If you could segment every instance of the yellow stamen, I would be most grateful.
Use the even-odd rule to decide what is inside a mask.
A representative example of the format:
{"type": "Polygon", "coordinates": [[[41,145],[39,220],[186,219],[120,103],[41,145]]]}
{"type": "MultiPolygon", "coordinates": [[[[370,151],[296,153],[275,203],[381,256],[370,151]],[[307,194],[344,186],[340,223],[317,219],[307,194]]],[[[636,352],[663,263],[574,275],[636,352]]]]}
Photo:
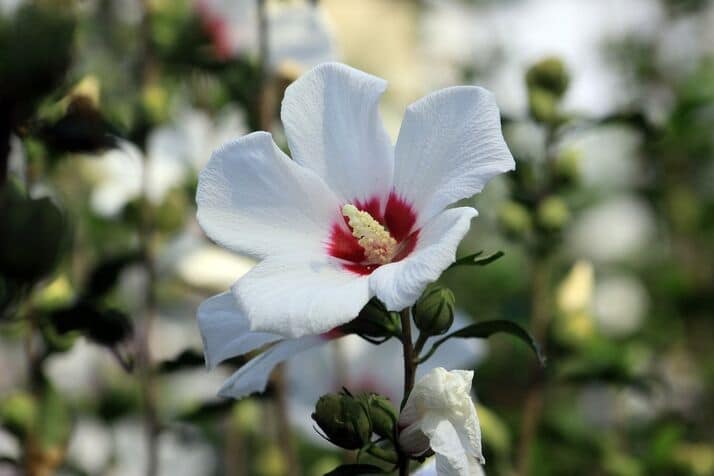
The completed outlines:
{"type": "Polygon", "coordinates": [[[346,217],[351,228],[353,236],[358,239],[358,242],[365,251],[365,256],[370,263],[379,264],[385,264],[390,262],[394,256],[397,248],[397,242],[384,227],[367,212],[359,210],[353,204],[345,204],[342,209],[342,214],[346,217]]]}

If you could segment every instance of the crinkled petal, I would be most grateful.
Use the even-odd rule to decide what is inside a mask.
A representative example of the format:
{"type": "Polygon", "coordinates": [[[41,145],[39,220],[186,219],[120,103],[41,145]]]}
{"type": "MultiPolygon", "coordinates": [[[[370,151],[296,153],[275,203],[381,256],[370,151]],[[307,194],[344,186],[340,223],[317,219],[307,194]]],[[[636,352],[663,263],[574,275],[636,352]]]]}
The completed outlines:
{"type": "Polygon", "coordinates": [[[386,305],[389,310],[398,311],[412,305],[421,294],[429,283],[436,281],[444,270],[454,262],[457,248],[470,226],[470,220],[478,214],[474,208],[462,207],[447,210],[435,217],[420,230],[417,244],[414,251],[406,258],[400,261],[379,267],[370,275],[370,287],[373,293],[386,305]]]}
{"type": "Polygon", "coordinates": [[[263,353],[249,361],[230,377],[219,390],[219,395],[225,397],[241,398],[250,394],[264,391],[271,373],[275,366],[296,354],[327,342],[324,337],[315,335],[294,339],[287,339],[279,342],[263,353]]]}
{"type": "Polygon", "coordinates": [[[204,354],[207,366],[212,369],[221,362],[229,358],[249,352],[271,342],[281,339],[280,335],[260,332],[251,332],[249,322],[243,313],[238,308],[233,296],[229,291],[208,298],[200,305],[197,312],[197,318],[204,345],[204,354]]]}
{"type": "Polygon", "coordinates": [[[317,252],[325,248],[323,242],[331,224],[339,218],[339,201],[316,174],[292,161],[275,145],[270,134],[263,132],[256,132],[227,144],[213,154],[205,169],[200,174],[197,193],[198,220],[207,235],[220,244],[235,251],[257,257],[289,253],[298,250],[305,252],[317,252]]]}
{"type": "Polygon", "coordinates": [[[325,63],[318,66],[305,74],[287,88],[282,104],[281,116],[292,155],[295,161],[313,170],[345,201],[368,200],[376,196],[386,198],[390,190],[393,168],[393,147],[382,123],[378,108],[380,98],[386,88],[386,81],[339,63],[325,63]]]}
{"type": "Polygon", "coordinates": [[[441,90],[427,96],[408,107],[401,128],[395,150],[394,188],[398,196],[406,200],[419,212],[417,226],[422,225],[452,203],[480,192],[486,183],[496,175],[514,169],[515,163],[502,136],[499,112],[493,94],[481,88],[472,86],[461,86],[441,90]]]}
{"type": "Polygon", "coordinates": [[[480,447],[477,456],[473,448],[469,447],[462,434],[463,430],[450,421],[436,414],[426,416],[422,421],[422,430],[429,439],[431,448],[436,454],[437,473],[441,476],[474,476],[479,475],[481,470],[479,463],[484,461],[480,453],[480,447]]]}
{"type": "Polygon", "coordinates": [[[304,335],[324,333],[355,318],[371,297],[368,278],[343,269],[339,261],[324,255],[299,255],[269,257],[257,265],[234,285],[233,291],[241,307],[245,311],[253,330],[277,333],[289,337],[299,337],[304,335]]]}

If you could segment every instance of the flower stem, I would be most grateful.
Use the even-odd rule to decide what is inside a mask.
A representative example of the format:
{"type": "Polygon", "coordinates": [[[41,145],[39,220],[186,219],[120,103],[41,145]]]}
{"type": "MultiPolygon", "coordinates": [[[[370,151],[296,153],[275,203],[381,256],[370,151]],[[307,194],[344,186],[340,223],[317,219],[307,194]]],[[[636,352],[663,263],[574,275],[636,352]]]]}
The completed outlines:
{"type": "Polygon", "coordinates": [[[403,353],[404,361],[404,393],[400,408],[403,408],[410,393],[414,385],[414,379],[416,367],[414,350],[411,333],[411,327],[410,312],[408,307],[400,312],[402,332],[403,353]]]}
{"type": "MultiPolygon", "coordinates": [[[[518,451],[517,474],[524,476],[530,473],[531,456],[533,444],[537,436],[544,400],[544,385],[543,374],[541,368],[534,368],[533,371],[535,375],[527,394],[522,413],[521,432],[521,439],[518,451]]],[[[549,295],[550,265],[547,257],[536,257],[533,263],[533,277],[531,297],[531,326],[534,338],[541,343],[541,349],[545,352],[547,337],[547,332],[550,319],[550,310],[549,295]]]]}
{"type": "MultiPolygon", "coordinates": [[[[411,333],[411,321],[409,308],[405,308],[400,313],[402,333],[403,352],[404,364],[404,393],[400,408],[403,408],[414,386],[415,372],[417,366],[411,333]]],[[[400,476],[408,476],[409,472],[409,457],[399,449],[399,456],[398,463],[400,476]]]]}

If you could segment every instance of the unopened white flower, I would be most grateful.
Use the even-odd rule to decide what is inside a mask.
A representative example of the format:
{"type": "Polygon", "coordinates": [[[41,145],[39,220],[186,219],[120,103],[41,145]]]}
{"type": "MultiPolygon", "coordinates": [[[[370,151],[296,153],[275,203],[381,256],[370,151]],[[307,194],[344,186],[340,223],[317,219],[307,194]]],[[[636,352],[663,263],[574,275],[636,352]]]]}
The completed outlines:
{"type": "Polygon", "coordinates": [[[431,448],[436,455],[436,471],[439,476],[472,476],[481,474],[480,464],[485,462],[482,452],[480,427],[475,407],[470,395],[473,371],[455,370],[450,372],[438,366],[417,382],[409,396],[399,418],[399,445],[406,453],[416,456],[421,455],[431,448]]]}
{"type": "MultiPolygon", "coordinates": [[[[408,107],[396,146],[391,143],[381,123],[378,106],[386,81],[340,64],[320,64],[291,85],[285,93],[281,114],[293,161],[277,147],[268,133],[256,131],[217,150],[200,176],[197,193],[198,221],[208,236],[228,249],[263,260],[232,286],[234,305],[251,330],[293,337],[322,334],[352,320],[373,296],[379,298],[389,310],[401,310],[413,304],[428,284],[436,280],[454,260],[457,247],[477,212],[469,207],[446,209],[448,205],[479,192],[492,177],[514,168],[514,161],[502,137],[498,110],[492,95],[479,87],[453,87],[432,94],[408,107]]],[[[211,325],[209,317],[205,317],[202,326],[211,325]]]]}
{"type": "MultiPolygon", "coordinates": [[[[289,68],[304,71],[322,62],[335,60],[336,56],[333,35],[327,19],[322,9],[306,1],[299,4],[270,4],[267,15],[268,51],[269,65],[273,71],[289,68]]],[[[259,49],[258,12],[257,0],[196,0],[197,8],[206,29],[211,38],[218,57],[224,59],[237,56],[256,55],[259,49]]]]}

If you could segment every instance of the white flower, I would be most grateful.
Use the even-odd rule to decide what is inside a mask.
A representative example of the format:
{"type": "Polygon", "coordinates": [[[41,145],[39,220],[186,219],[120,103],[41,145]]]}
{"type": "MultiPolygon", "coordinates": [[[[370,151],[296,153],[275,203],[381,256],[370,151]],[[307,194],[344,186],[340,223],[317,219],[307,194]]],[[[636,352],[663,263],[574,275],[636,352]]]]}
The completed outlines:
{"type": "Polygon", "coordinates": [[[416,383],[399,417],[399,442],[401,449],[414,456],[424,454],[430,447],[436,455],[436,473],[441,476],[449,475],[470,476],[481,474],[480,464],[485,462],[482,455],[480,427],[475,407],[470,395],[473,372],[460,370],[449,371],[439,367],[434,369],[416,383]]]}
{"type": "MultiPolygon", "coordinates": [[[[269,5],[268,18],[268,51],[269,63],[272,70],[295,67],[299,70],[306,70],[322,62],[335,60],[336,54],[332,31],[322,9],[306,3],[295,5],[269,5]]],[[[196,0],[197,8],[206,29],[211,37],[218,57],[224,59],[236,56],[257,54],[259,47],[258,43],[257,0],[196,0]]]]}
{"type": "MultiPolygon", "coordinates": [[[[217,150],[199,177],[197,197],[199,223],[210,238],[229,249],[263,260],[232,286],[232,296],[249,329],[290,337],[322,334],[352,320],[371,298],[377,296],[389,310],[400,310],[413,304],[429,283],[435,281],[454,260],[456,249],[477,212],[471,207],[444,209],[450,204],[479,192],[492,177],[514,168],[514,162],[502,137],[498,110],[492,95],[479,87],[455,87],[435,92],[408,107],[396,146],[392,145],[379,118],[378,103],[386,87],[385,81],[337,63],[319,65],[291,85],[285,93],[281,114],[293,161],[276,146],[268,133],[256,131],[217,150]]],[[[209,317],[204,317],[203,325],[211,325],[209,317]]]]}
{"type": "MultiPolygon", "coordinates": [[[[374,372],[375,368],[391,369],[392,363],[401,362],[397,357],[399,353],[396,342],[388,342],[375,349],[372,345],[366,346],[358,336],[346,336],[337,329],[320,335],[312,335],[295,338],[285,338],[277,334],[251,331],[244,313],[239,310],[230,291],[208,298],[199,306],[197,314],[204,345],[204,351],[207,367],[213,370],[221,361],[271,345],[268,349],[245,364],[224,383],[217,394],[226,397],[241,398],[253,393],[264,391],[272,371],[277,365],[298,354],[324,345],[338,338],[346,346],[347,360],[351,362],[348,376],[340,376],[340,369],[322,365],[326,359],[324,354],[308,354],[289,368],[294,374],[299,367],[312,368],[312,372],[302,372],[290,381],[291,406],[303,409],[313,405],[315,400],[320,394],[338,390],[344,385],[355,391],[377,391],[395,400],[402,390],[400,380],[391,379],[389,372],[374,372]],[[323,374],[321,378],[315,379],[315,373],[323,374]],[[309,391],[305,386],[313,386],[309,391]]],[[[449,365],[473,364],[483,355],[482,344],[477,342],[460,341],[452,345],[440,347],[431,359],[420,368],[420,372],[436,364],[449,365]]]]}
{"type": "Polygon", "coordinates": [[[285,338],[276,334],[251,331],[249,322],[244,315],[237,307],[234,299],[230,292],[225,292],[205,300],[198,308],[197,316],[204,347],[204,352],[207,368],[212,369],[224,360],[253,351],[269,344],[273,344],[270,348],[244,365],[227,380],[218,392],[219,396],[238,398],[254,393],[264,391],[271,373],[275,366],[295,354],[322,344],[333,338],[340,337],[339,333],[332,333],[316,336],[306,336],[299,338],[285,338]]]}

